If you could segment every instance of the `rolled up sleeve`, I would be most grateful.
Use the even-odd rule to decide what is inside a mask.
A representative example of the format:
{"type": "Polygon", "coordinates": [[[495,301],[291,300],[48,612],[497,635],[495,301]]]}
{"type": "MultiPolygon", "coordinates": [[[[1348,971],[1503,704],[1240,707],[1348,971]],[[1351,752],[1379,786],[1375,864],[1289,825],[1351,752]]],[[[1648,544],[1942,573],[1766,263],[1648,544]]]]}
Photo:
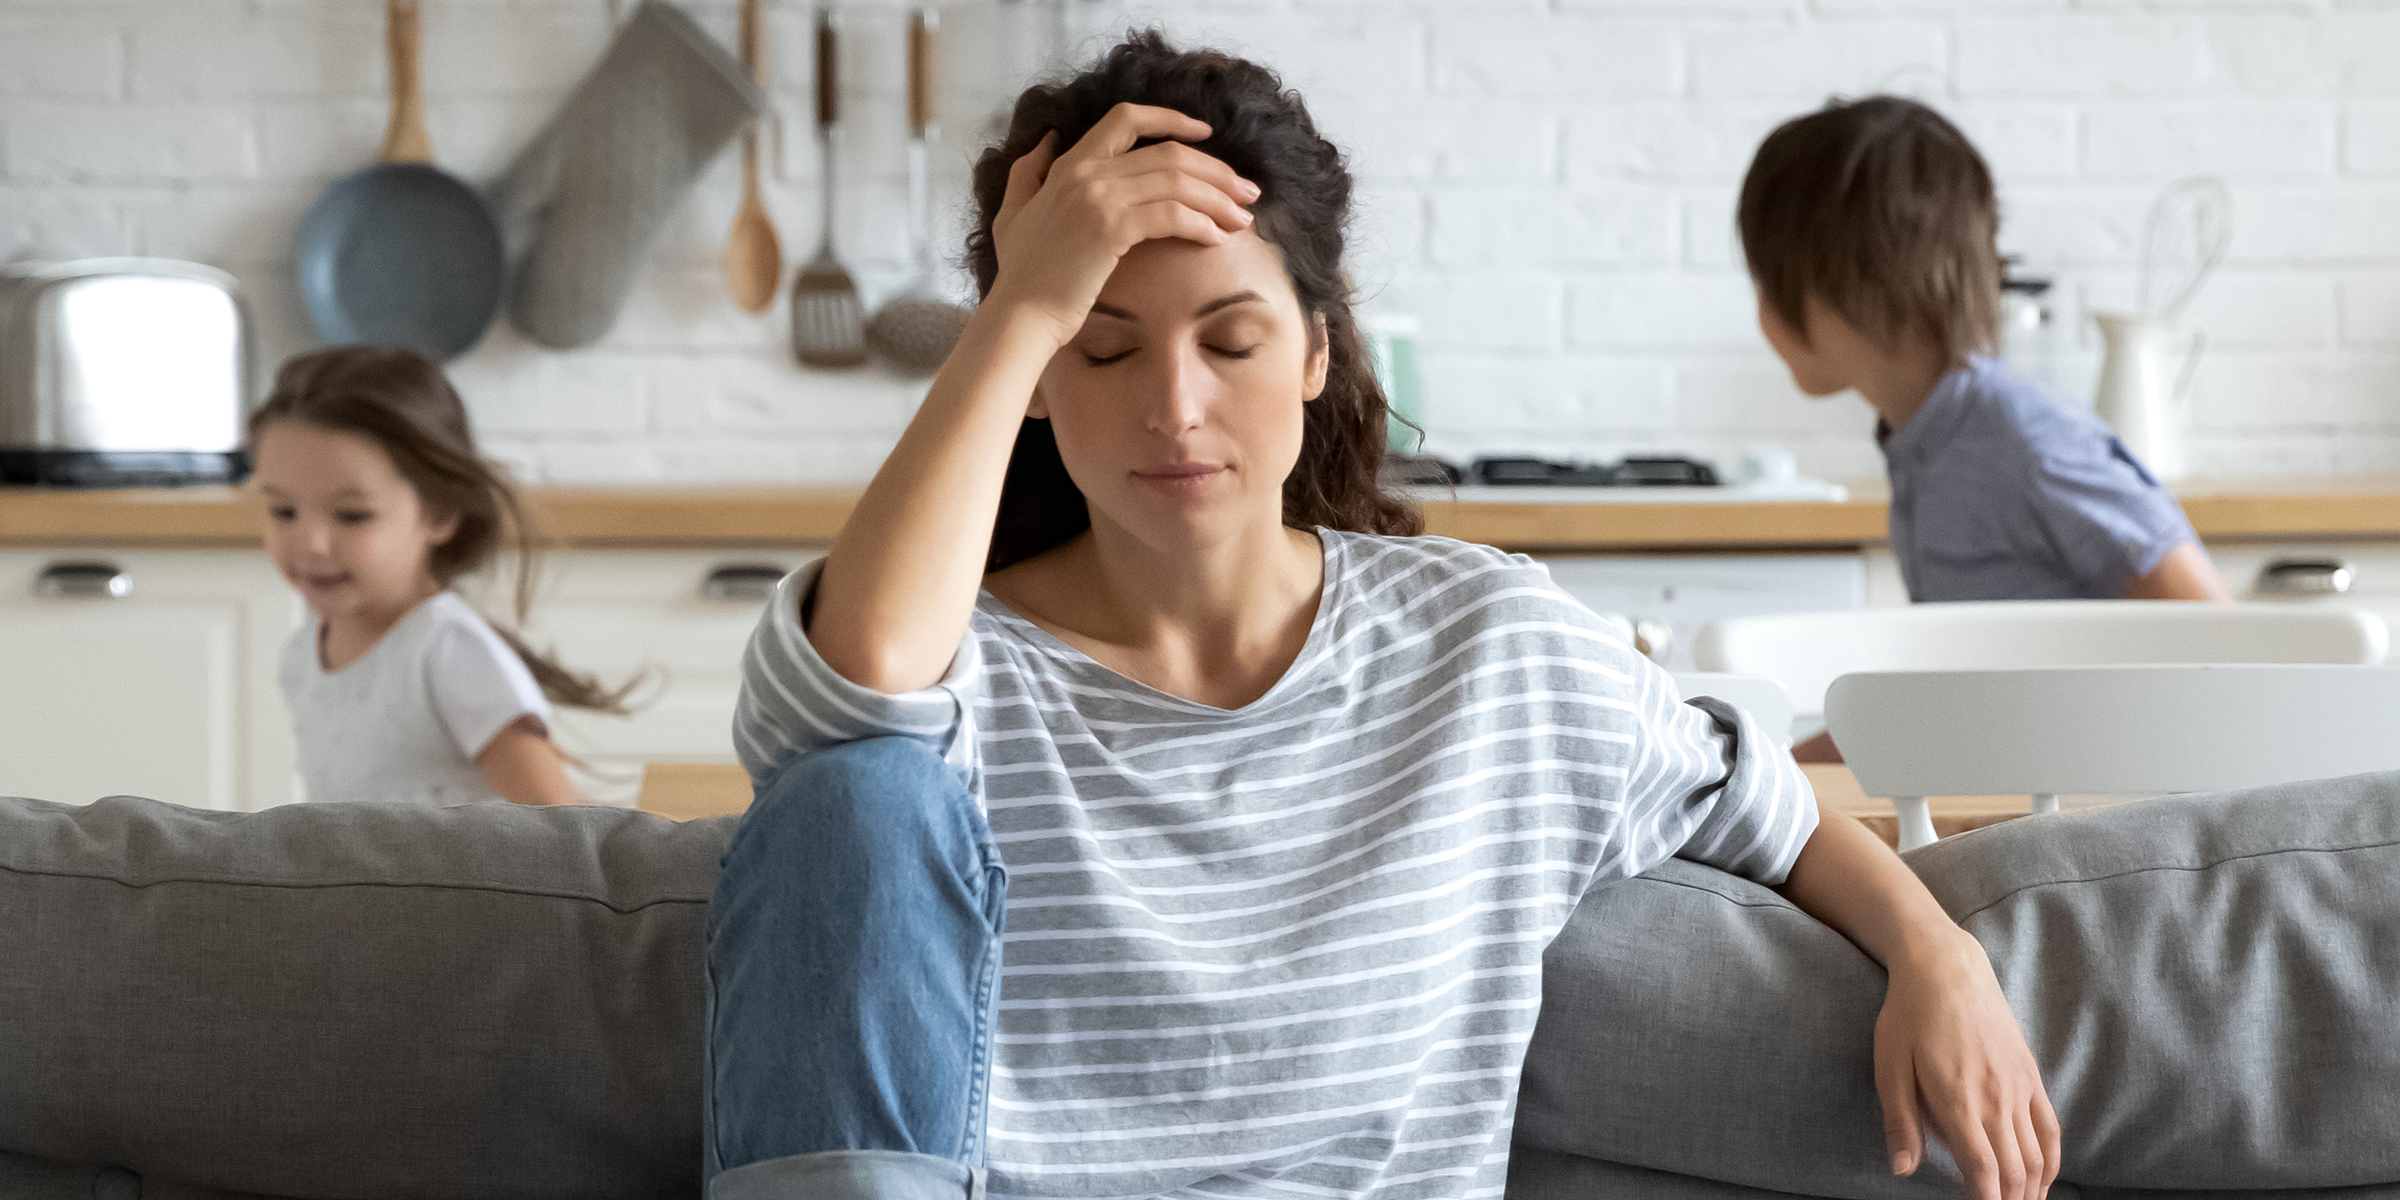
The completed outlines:
{"type": "Polygon", "coordinates": [[[982,662],[973,632],[966,633],[944,677],[930,688],[899,694],[882,693],[849,680],[826,663],[809,640],[801,622],[802,603],[816,585],[823,563],[818,559],[780,581],[744,652],[742,684],[733,724],[733,739],[739,760],[755,782],[763,782],[786,756],[874,737],[899,736],[923,742],[964,774],[974,775],[973,701],[980,684],[982,662]]]}
{"type": "Polygon", "coordinates": [[[1748,713],[1711,696],[1682,702],[1670,677],[1647,662],[1637,688],[1638,742],[1625,793],[1626,874],[1637,874],[1672,856],[1703,863],[1771,886],[1782,883],[1818,823],[1813,788],[1789,752],[1748,713]]]}

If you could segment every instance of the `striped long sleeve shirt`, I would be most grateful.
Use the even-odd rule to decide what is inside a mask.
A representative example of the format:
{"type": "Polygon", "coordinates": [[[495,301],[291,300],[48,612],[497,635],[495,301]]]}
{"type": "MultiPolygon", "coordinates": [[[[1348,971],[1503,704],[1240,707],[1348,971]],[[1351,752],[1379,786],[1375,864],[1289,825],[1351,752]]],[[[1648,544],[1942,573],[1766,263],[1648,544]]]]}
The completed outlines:
{"type": "Polygon", "coordinates": [[[1380,537],[1321,530],[1325,584],[1311,633],[1287,674],[1257,701],[1230,711],[1160,693],[1102,666],[984,594],[946,678],[922,692],[884,695],[841,678],[812,650],[798,618],[815,566],[786,579],[748,647],[734,737],[746,767],[762,780],[785,755],[877,735],[921,738],[963,773],[984,803],[1010,880],[988,1138],[990,1192],[1021,1197],[1497,1197],[1503,1193],[1519,1069],[1540,1007],[1542,954],[1586,892],[1679,855],[1777,884],[1815,827],[1813,794],[1788,755],[1746,715],[1713,700],[1681,704],[1670,679],[1528,559],[1449,539],[1380,537]]]}

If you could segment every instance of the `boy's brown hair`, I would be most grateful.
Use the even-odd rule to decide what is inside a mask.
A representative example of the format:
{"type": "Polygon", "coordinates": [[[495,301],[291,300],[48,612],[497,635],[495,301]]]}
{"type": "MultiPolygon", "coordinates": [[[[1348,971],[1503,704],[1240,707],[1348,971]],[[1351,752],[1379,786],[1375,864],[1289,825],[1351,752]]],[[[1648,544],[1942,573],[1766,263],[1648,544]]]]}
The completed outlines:
{"type": "Polygon", "coordinates": [[[1832,101],[1822,110],[1784,122],[1761,143],[1741,189],[1736,219],[1747,263],[1763,302],[1793,330],[1806,335],[1805,300],[1813,295],[1879,346],[1919,337],[1940,348],[1953,362],[1996,345],[2001,268],[1995,244],[1998,216],[1993,179],[1981,155],[1955,126],[1923,103],[1880,94],[1853,101],[1832,101]]]}

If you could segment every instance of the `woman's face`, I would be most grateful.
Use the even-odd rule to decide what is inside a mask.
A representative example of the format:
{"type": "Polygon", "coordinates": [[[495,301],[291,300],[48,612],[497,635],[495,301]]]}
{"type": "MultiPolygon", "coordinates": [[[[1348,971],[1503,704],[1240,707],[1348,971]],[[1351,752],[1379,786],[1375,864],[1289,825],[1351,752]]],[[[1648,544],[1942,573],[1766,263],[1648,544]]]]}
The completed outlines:
{"type": "Polygon", "coordinates": [[[1324,390],[1328,358],[1320,324],[1303,314],[1276,248],[1250,230],[1217,247],[1164,239],[1142,243],[1122,258],[1078,335],[1046,367],[1029,413],[1050,420],[1062,459],[1098,521],[1106,521],[1161,549],[1210,545],[1255,526],[1281,527],[1281,490],[1301,450],[1304,404],[1324,390]]]}

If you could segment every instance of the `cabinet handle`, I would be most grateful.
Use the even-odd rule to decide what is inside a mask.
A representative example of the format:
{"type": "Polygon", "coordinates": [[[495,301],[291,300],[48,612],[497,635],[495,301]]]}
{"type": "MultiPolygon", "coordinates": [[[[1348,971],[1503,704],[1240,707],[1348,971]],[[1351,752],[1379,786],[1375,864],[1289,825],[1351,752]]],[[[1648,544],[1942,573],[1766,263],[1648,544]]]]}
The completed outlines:
{"type": "Polygon", "coordinates": [[[130,595],[131,577],[115,564],[101,561],[57,561],[44,566],[33,582],[32,591],[37,597],[64,598],[120,599],[130,595]]]}
{"type": "Polygon", "coordinates": [[[2306,597],[2346,594],[2355,582],[2355,568],[2345,560],[2333,557],[2294,557],[2271,560],[2260,569],[2254,589],[2259,596],[2306,597]]]}
{"type": "Polygon", "coordinates": [[[1663,665],[1667,662],[1672,652],[1674,637],[1673,627],[1666,622],[1647,618],[1633,620],[1633,641],[1637,651],[1663,665]]]}
{"type": "Polygon", "coordinates": [[[789,572],[780,565],[764,563],[731,563],[718,566],[710,570],[700,583],[699,594],[703,600],[762,603],[771,597],[778,582],[789,572]]]}

